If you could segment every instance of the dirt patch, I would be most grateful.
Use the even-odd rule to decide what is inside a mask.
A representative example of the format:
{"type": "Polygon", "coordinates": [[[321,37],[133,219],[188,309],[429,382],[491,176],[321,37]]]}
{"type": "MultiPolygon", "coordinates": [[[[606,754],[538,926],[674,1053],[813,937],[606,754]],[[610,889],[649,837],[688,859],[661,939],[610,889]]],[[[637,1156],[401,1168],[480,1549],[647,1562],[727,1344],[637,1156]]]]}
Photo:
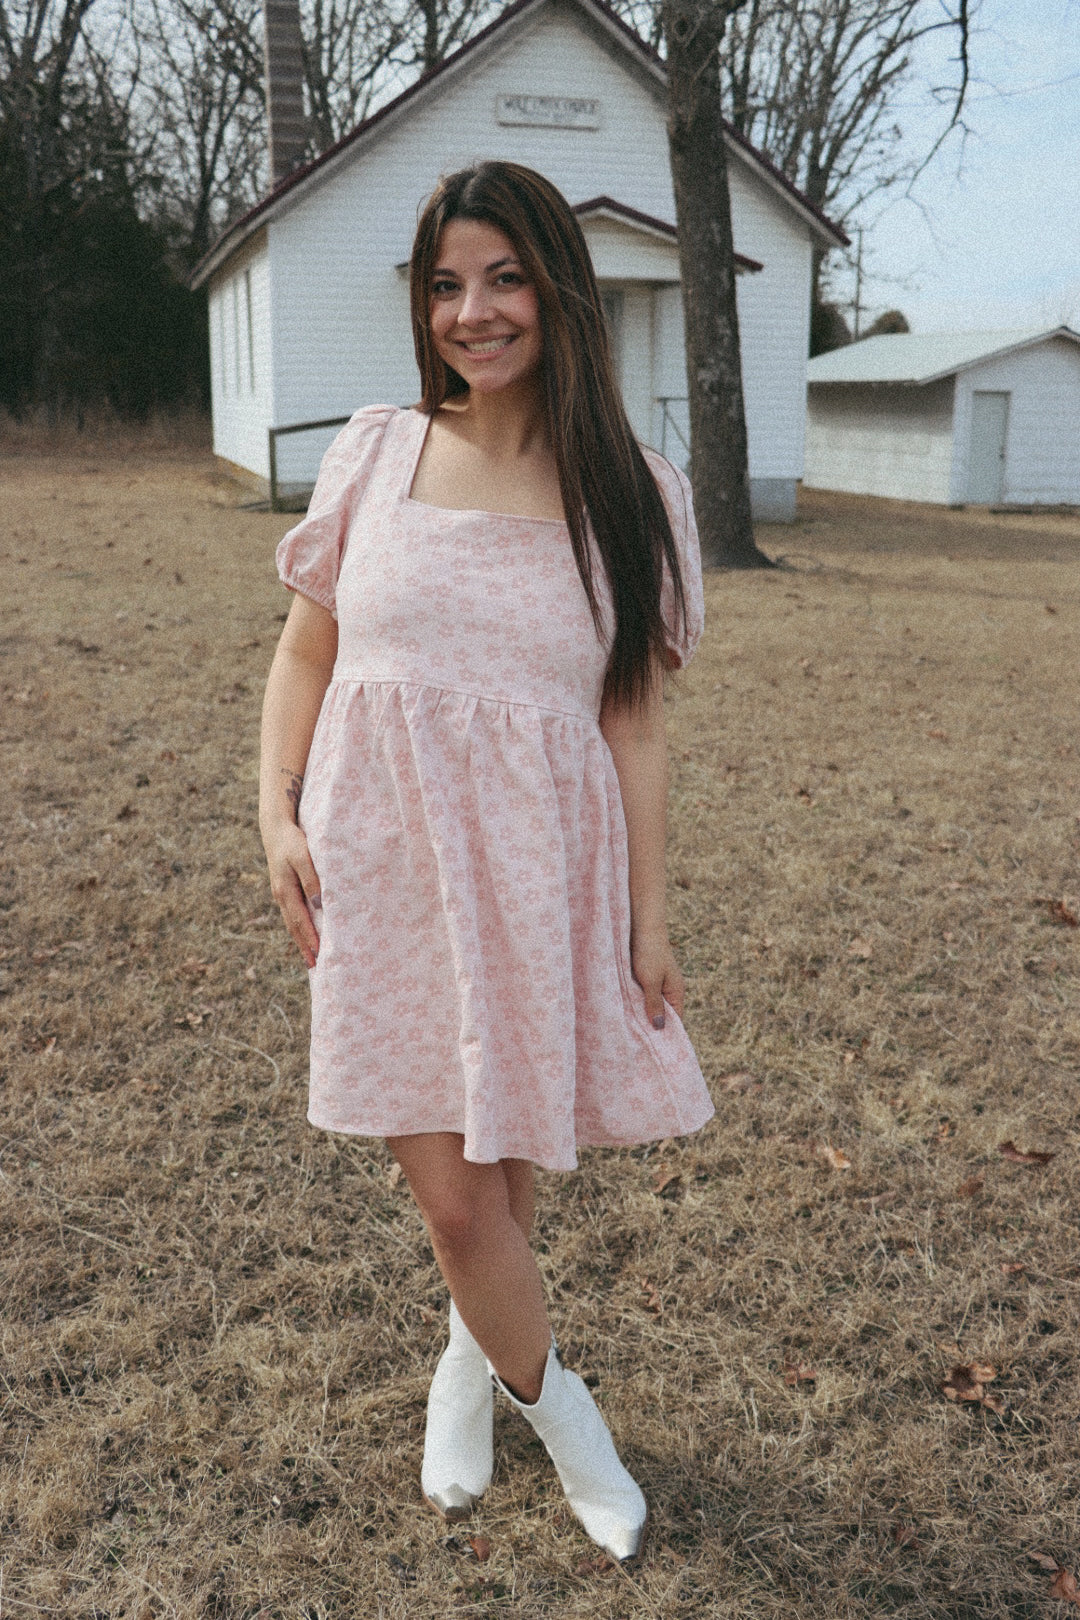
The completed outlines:
{"type": "Polygon", "coordinates": [[[1080,538],[1075,520],[953,513],[813,496],[799,525],[764,535],[788,569],[709,580],[710,632],[672,696],[672,920],[690,983],[690,1023],[719,1115],[699,1137],[650,1149],[586,1153],[580,1176],[543,1176],[539,1245],[566,1358],[594,1376],[605,1411],[652,1504],[649,1556],[632,1576],[600,1570],[524,1425],[499,1413],[496,1480],[472,1526],[451,1535],[418,1499],[425,1385],[445,1331],[445,1298],[419,1223],[379,1144],[315,1134],[304,1124],[306,984],[271,910],[254,823],[258,701],[286,601],[272,570],[273,545],[291,520],[243,510],[191,451],[151,456],[5,457],[2,748],[15,793],[2,850],[0,1252],[0,1592],[11,1613],[79,1617],[443,1617],[449,1613],[592,1617],[1032,1617],[1049,1612],[1050,1562],[1077,1570],[1076,1162],[1080,1060],[1080,747],[1080,538]],[[1043,1164],[1001,1153],[1004,1143],[1055,1155],[1043,1164]],[[467,1531],[492,1546],[478,1563],[467,1531]]]}

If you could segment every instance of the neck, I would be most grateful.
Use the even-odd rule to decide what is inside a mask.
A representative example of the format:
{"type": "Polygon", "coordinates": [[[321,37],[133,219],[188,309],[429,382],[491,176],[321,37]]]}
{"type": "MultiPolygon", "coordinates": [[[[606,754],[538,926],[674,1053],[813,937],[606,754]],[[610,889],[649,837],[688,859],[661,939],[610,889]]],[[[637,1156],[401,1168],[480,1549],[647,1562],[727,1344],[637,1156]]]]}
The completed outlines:
{"type": "Polygon", "coordinates": [[[549,438],[546,404],[541,387],[532,381],[519,387],[502,389],[492,393],[470,392],[454,402],[470,439],[495,459],[511,458],[535,452],[547,445],[549,438]]]}

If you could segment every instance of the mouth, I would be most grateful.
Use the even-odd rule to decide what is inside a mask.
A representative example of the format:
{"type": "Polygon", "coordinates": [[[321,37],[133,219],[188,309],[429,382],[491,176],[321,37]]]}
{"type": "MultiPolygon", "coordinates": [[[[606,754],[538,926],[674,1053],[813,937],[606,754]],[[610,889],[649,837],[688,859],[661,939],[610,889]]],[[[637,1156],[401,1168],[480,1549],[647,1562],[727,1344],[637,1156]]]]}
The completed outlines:
{"type": "Polygon", "coordinates": [[[460,345],[469,355],[489,355],[499,352],[507,347],[515,340],[516,334],[510,334],[505,336],[482,341],[468,341],[460,340],[460,345]]]}

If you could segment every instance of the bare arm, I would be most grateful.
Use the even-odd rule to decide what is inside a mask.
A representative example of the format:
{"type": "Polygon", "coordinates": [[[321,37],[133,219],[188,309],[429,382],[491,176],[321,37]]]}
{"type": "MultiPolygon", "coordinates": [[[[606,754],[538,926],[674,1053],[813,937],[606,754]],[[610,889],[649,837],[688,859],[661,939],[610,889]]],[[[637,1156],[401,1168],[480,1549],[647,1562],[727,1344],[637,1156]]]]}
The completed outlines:
{"type": "Polygon", "coordinates": [[[600,717],[601,730],[611,751],[620,785],[628,836],[631,925],[631,958],[634,976],[645,994],[646,1013],[656,1028],[663,1027],[665,998],[681,1017],[685,994],[684,981],[668,940],[666,920],[665,848],[668,771],[662,676],[658,674],[650,695],[644,704],[630,710],[605,702],[600,717]]]}
{"type": "Polygon", "coordinates": [[[290,932],[310,968],[318,953],[318,937],[304,900],[319,903],[319,883],[304,835],[296,824],[301,790],[311,741],[325,692],[332,676],[337,647],[337,625],[331,614],[312,600],[296,594],[271,667],[264,698],[261,743],[259,825],[269,867],[272,890],[290,932]]]}

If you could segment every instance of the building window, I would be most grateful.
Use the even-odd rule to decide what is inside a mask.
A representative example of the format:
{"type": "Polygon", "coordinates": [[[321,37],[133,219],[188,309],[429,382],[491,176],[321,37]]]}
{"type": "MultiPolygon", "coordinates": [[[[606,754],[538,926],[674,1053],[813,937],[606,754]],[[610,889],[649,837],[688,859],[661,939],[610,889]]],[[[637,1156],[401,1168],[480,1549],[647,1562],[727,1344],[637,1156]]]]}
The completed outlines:
{"type": "Polygon", "coordinates": [[[224,291],[220,289],[216,296],[218,365],[219,369],[219,380],[223,397],[227,392],[226,335],[224,300],[224,291]]]}
{"type": "Polygon", "coordinates": [[[624,289],[607,285],[600,288],[601,301],[606,321],[617,380],[622,384],[623,361],[622,340],[624,309],[624,289]]]}
{"type": "Polygon", "coordinates": [[[238,397],[241,389],[241,354],[240,331],[239,292],[239,277],[234,277],[232,281],[232,327],[235,391],[238,397]]]}
{"type": "Polygon", "coordinates": [[[244,269],[244,298],[245,308],[249,390],[253,396],[255,392],[255,368],[253,334],[253,320],[251,286],[251,275],[250,266],[244,269]]]}

